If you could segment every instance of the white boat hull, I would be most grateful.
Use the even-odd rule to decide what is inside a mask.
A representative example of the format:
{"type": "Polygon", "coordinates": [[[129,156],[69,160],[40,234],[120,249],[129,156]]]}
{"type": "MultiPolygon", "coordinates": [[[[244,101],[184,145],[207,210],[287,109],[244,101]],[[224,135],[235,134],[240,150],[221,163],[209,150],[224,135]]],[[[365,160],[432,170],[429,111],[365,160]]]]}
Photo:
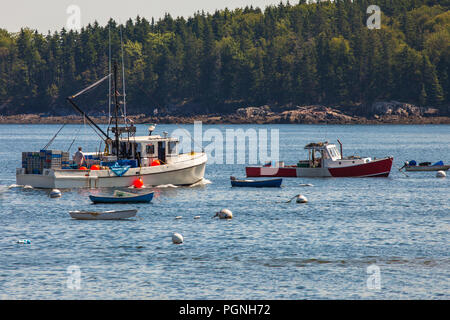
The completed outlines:
{"type": "Polygon", "coordinates": [[[70,211],[69,213],[72,218],[80,220],[112,220],[125,219],[133,217],[136,215],[137,211],[136,209],[131,209],[133,210],[113,211],[98,212],[92,211],[70,211]]]}
{"type": "Polygon", "coordinates": [[[128,187],[133,185],[134,181],[140,177],[143,181],[145,186],[154,186],[170,184],[177,185],[190,185],[202,180],[204,176],[207,159],[206,153],[199,153],[192,156],[186,155],[184,159],[176,162],[158,166],[135,168],[130,168],[123,176],[118,176],[110,170],[71,170],[45,169],[43,174],[25,174],[24,169],[18,168],[16,174],[16,184],[21,185],[29,185],[35,188],[46,188],[44,189],[88,188],[128,187]]]}

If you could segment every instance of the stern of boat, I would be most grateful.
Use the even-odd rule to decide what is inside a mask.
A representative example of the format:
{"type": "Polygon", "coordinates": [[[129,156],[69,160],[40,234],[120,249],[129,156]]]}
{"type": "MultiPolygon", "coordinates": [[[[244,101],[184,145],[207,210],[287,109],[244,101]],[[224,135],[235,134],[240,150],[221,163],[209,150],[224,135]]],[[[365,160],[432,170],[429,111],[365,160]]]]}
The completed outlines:
{"type": "Polygon", "coordinates": [[[393,157],[387,157],[387,158],[371,160],[371,161],[361,164],[352,165],[343,167],[332,167],[328,168],[329,171],[332,177],[388,177],[390,173],[393,162],[393,157]]]}

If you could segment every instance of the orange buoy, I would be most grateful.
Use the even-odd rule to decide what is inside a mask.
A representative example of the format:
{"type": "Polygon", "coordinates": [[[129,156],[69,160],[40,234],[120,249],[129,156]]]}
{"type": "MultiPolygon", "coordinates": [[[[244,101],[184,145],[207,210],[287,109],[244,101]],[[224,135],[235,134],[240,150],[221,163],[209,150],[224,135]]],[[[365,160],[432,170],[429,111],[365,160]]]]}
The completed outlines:
{"type": "Polygon", "coordinates": [[[142,179],[140,178],[138,179],[137,179],[133,182],[133,186],[136,188],[141,188],[144,184],[142,179]]]}
{"type": "Polygon", "coordinates": [[[161,165],[160,160],[158,159],[154,160],[153,160],[151,164],[151,166],[157,166],[161,165]]]}
{"type": "Polygon", "coordinates": [[[85,166],[81,166],[80,168],[79,166],[79,170],[88,170],[85,166]]]}
{"type": "Polygon", "coordinates": [[[100,166],[95,164],[91,166],[90,169],[91,170],[100,170],[100,166]]]}

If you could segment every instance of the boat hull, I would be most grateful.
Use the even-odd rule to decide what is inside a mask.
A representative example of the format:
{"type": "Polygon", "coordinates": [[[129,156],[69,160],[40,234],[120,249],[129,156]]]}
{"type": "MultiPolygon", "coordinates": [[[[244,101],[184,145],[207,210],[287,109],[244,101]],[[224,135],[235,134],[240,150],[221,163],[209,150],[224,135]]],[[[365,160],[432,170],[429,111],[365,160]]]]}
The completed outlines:
{"type": "Polygon", "coordinates": [[[390,157],[389,158],[379,159],[362,164],[321,168],[288,167],[282,167],[278,168],[272,167],[247,167],[246,170],[247,177],[386,177],[389,175],[394,158],[390,157]]]}
{"type": "Polygon", "coordinates": [[[353,166],[343,167],[329,168],[330,173],[334,177],[388,177],[393,163],[393,158],[386,158],[384,159],[376,160],[366,163],[353,166]]]}
{"type": "Polygon", "coordinates": [[[154,194],[153,192],[150,193],[133,196],[118,197],[110,196],[101,196],[89,195],[89,197],[93,203],[146,203],[150,202],[153,198],[154,194]]]}
{"type": "Polygon", "coordinates": [[[137,210],[135,209],[131,209],[133,210],[113,211],[98,212],[92,211],[69,211],[70,216],[74,219],[83,220],[114,220],[125,219],[130,218],[136,216],[137,210]]]}
{"type": "Polygon", "coordinates": [[[251,181],[235,180],[231,180],[231,183],[232,187],[254,187],[258,188],[269,187],[281,187],[282,179],[271,179],[273,180],[255,181],[251,181]]]}
{"type": "Polygon", "coordinates": [[[446,171],[450,169],[450,165],[446,165],[442,166],[405,166],[405,170],[410,172],[419,171],[446,171]]]}
{"type": "Polygon", "coordinates": [[[206,154],[201,154],[188,160],[170,164],[150,167],[134,168],[129,169],[124,175],[118,176],[110,170],[68,170],[48,169],[44,170],[43,174],[25,174],[24,169],[18,168],[16,174],[16,183],[19,185],[29,185],[35,188],[40,188],[51,189],[56,188],[60,189],[71,188],[97,188],[120,187],[127,187],[132,186],[134,181],[139,178],[143,180],[145,186],[154,186],[170,184],[177,185],[190,185],[202,180],[204,176],[207,159],[206,154]]]}

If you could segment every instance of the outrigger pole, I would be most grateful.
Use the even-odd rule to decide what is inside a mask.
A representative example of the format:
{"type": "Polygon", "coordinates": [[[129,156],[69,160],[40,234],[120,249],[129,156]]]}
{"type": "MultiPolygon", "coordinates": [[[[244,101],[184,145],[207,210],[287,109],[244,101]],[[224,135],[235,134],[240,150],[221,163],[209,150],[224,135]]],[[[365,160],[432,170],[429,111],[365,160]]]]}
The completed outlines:
{"type": "Polygon", "coordinates": [[[111,140],[110,139],[109,135],[102,130],[86,113],[77,106],[73,100],[74,99],[78,96],[82,94],[92,88],[96,86],[111,76],[111,74],[109,74],[95,83],[76,94],[68,97],[66,98],[75,110],[78,112],[104,136],[105,140],[106,141],[111,140]]]}
{"type": "MultiPolygon", "coordinates": [[[[115,62],[114,65],[113,80],[113,84],[115,104],[114,116],[115,120],[115,127],[112,128],[112,132],[114,133],[115,137],[116,154],[118,161],[120,156],[120,135],[124,132],[128,132],[128,134],[136,132],[136,128],[134,126],[128,127],[119,127],[118,120],[118,115],[120,107],[119,96],[117,85],[117,68],[118,70],[117,62],[115,62]]],[[[112,77],[110,73],[108,75],[76,94],[71,96],[67,97],[67,99],[75,110],[80,113],[83,117],[101,133],[106,144],[112,143],[112,139],[109,137],[108,133],[105,133],[84,111],[80,109],[74,101],[75,98],[96,86],[107,79],[112,77]]],[[[107,131],[109,133],[109,126],[107,131]]]]}
{"type": "Polygon", "coordinates": [[[68,97],[67,99],[71,104],[75,110],[79,112],[83,117],[98,130],[99,130],[101,134],[105,137],[105,141],[106,140],[110,139],[108,135],[92,120],[89,116],[76,105],[72,99],[72,97],[68,97]]]}

